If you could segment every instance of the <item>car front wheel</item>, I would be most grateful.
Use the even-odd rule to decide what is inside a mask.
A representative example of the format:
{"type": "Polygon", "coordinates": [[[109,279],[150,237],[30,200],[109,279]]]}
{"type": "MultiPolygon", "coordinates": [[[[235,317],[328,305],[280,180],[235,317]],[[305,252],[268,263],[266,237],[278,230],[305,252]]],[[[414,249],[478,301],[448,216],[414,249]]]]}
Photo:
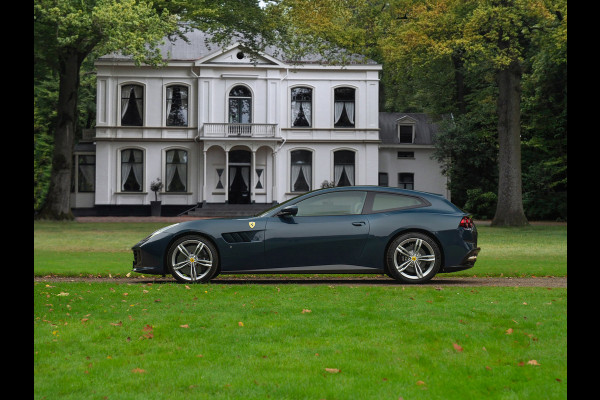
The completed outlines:
{"type": "Polygon", "coordinates": [[[441,252],[436,242],[428,236],[417,232],[412,232],[400,236],[393,240],[387,251],[386,258],[388,273],[395,279],[404,283],[422,283],[428,281],[439,271],[441,264],[441,252]]]}
{"type": "Polygon", "coordinates": [[[210,241],[201,236],[193,235],[189,235],[176,240],[170,247],[167,254],[167,262],[169,271],[178,282],[187,283],[204,283],[210,280],[217,270],[218,264],[218,253],[210,241]]]}

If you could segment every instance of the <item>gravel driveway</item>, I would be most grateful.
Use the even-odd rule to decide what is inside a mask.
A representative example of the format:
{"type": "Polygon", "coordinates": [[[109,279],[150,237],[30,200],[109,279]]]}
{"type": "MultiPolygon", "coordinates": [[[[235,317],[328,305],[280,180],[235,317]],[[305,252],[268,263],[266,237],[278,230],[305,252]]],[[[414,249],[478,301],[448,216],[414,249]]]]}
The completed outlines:
{"type": "MultiPolygon", "coordinates": [[[[378,276],[370,277],[307,277],[296,278],[273,276],[249,277],[237,277],[233,275],[222,275],[210,281],[211,284],[239,285],[244,284],[260,284],[277,285],[288,284],[311,285],[375,286],[403,286],[395,281],[390,278],[378,276]]],[[[430,281],[419,286],[449,287],[454,286],[489,286],[567,288],[567,277],[532,277],[524,278],[494,277],[490,278],[482,277],[435,277],[430,281]]],[[[177,282],[171,277],[151,276],[119,277],[64,277],[52,275],[53,276],[34,277],[34,282],[113,282],[117,284],[146,284],[173,283],[177,282]]]]}

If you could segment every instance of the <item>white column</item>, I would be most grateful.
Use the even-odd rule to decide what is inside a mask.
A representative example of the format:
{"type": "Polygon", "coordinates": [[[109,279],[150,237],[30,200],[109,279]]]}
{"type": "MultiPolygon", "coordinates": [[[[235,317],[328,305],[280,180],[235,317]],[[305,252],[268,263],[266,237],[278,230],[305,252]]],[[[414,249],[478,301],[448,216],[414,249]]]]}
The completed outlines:
{"type": "Polygon", "coordinates": [[[225,152],[225,199],[225,203],[228,203],[229,182],[229,149],[226,149],[225,152]]]}
{"type": "Polygon", "coordinates": [[[249,173],[250,197],[250,202],[253,203],[255,202],[255,187],[256,185],[254,181],[255,167],[256,150],[252,148],[251,168],[250,175],[249,173]]]}
{"type": "Polygon", "coordinates": [[[203,152],[204,159],[203,157],[203,184],[202,197],[202,201],[205,202],[207,201],[207,152],[205,149],[203,152]]]}

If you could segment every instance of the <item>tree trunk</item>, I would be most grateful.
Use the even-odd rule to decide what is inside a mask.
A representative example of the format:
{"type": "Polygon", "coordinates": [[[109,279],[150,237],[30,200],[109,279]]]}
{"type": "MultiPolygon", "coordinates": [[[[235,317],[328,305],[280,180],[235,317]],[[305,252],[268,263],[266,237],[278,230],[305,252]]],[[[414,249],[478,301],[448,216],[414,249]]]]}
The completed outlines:
{"type": "Polygon", "coordinates": [[[75,131],[80,68],[83,58],[77,50],[65,50],[60,57],[59,80],[59,93],[57,107],[57,123],[54,135],[54,144],[50,182],[46,201],[37,218],[50,219],[73,219],[70,204],[70,194],[73,150],[75,131]]]}
{"type": "Polygon", "coordinates": [[[520,129],[520,97],[522,72],[518,62],[513,62],[508,68],[498,71],[497,78],[499,92],[497,104],[497,110],[499,119],[498,126],[499,156],[498,155],[499,169],[498,201],[495,215],[492,221],[492,226],[522,226],[528,224],[523,208],[522,199],[521,158],[520,129]]]}

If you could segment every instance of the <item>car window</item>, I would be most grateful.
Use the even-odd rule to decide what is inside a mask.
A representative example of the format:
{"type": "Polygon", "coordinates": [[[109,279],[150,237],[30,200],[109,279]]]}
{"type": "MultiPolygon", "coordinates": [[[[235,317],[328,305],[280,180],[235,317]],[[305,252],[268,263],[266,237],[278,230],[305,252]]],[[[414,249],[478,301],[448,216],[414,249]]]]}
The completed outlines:
{"type": "Polygon", "coordinates": [[[297,203],[298,211],[297,216],[310,216],[333,215],[350,215],[361,214],[367,193],[363,191],[340,191],[314,196],[297,203]]]}
{"type": "Polygon", "coordinates": [[[383,193],[375,193],[374,196],[372,208],[372,212],[379,212],[387,210],[403,208],[408,208],[423,205],[423,201],[416,197],[401,195],[397,194],[383,193]]]}

